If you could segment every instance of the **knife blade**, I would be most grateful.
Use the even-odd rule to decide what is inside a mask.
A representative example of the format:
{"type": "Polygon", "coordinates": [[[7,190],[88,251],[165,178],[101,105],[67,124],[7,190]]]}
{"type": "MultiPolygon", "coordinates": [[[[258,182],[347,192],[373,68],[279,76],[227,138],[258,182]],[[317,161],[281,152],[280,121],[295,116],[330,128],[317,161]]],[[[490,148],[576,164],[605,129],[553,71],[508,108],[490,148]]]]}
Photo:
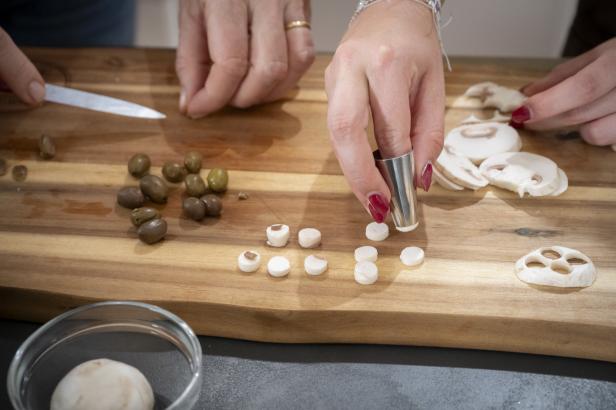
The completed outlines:
{"type": "Polygon", "coordinates": [[[131,117],[154,119],[161,119],[166,118],[166,115],[147,107],[138,104],[115,98],[70,88],[51,84],[46,84],[46,91],[45,100],[51,102],[102,112],[131,117]]]}

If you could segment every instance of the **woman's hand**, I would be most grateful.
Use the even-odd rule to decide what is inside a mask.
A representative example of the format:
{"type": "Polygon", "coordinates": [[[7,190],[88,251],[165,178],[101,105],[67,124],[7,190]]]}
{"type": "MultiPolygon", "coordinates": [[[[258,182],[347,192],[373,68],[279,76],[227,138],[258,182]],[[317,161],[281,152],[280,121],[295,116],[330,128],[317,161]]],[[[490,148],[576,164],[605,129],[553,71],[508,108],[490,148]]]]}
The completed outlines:
{"type": "Polygon", "coordinates": [[[523,91],[529,98],[524,105],[512,113],[512,122],[516,125],[523,125],[528,128],[539,130],[573,127],[579,127],[580,134],[588,143],[596,145],[616,144],[616,37],[586,53],[557,66],[553,71],[544,78],[525,87],[523,91]]]}
{"type": "Polygon", "coordinates": [[[42,103],[45,95],[44,80],[36,68],[15,44],[9,35],[0,27],[0,89],[3,83],[20,99],[28,105],[35,106],[42,103]]]}
{"type": "Polygon", "coordinates": [[[310,30],[305,27],[284,30],[287,23],[298,20],[310,20],[309,0],[182,0],[180,7],[180,37],[176,60],[176,69],[182,88],[179,105],[182,112],[193,118],[203,117],[228,105],[242,108],[281,98],[295,85],[314,60],[314,48],[310,30]]]}
{"type": "Polygon", "coordinates": [[[331,140],[341,167],[355,195],[377,222],[382,222],[389,211],[390,192],[384,180],[376,168],[366,132],[371,114],[377,142],[383,158],[393,158],[413,151],[416,169],[416,185],[428,191],[431,181],[432,163],[440,153],[444,136],[444,80],[441,53],[431,11],[423,5],[407,0],[392,0],[377,3],[365,9],[350,26],[325,73],[326,88],[329,100],[328,119],[331,140]]]}

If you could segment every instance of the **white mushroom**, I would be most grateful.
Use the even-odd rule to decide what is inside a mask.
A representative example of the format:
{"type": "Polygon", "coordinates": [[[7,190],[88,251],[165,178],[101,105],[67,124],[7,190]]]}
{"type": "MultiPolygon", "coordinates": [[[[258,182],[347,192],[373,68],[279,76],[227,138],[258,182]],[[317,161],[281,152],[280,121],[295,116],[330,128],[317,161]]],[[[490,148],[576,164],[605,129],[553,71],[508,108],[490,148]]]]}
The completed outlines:
{"type": "Polygon", "coordinates": [[[484,161],[479,168],[482,174],[489,180],[491,184],[517,193],[522,198],[526,192],[533,196],[542,196],[549,195],[559,189],[560,183],[558,168],[554,162],[547,158],[540,155],[523,152],[508,152],[492,156],[484,161]]]}
{"type": "Polygon", "coordinates": [[[437,167],[433,167],[433,177],[436,182],[442,187],[448,190],[457,191],[464,190],[464,187],[457,184],[450,180],[446,177],[444,175],[437,167]]]}
{"type": "Polygon", "coordinates": [[[563,170],[559,168],[558,170],[559,178],[559,185],[557,189],[550,194],[550,196],[558,196],[565,192],[568,188],[568,178],[566,174],[563,170]]]}
{"type": "Polygon", "coordinates": [[[457,108],[471,108],[472,103],[466,100],[476,100],[476,103],[482,108],[496,108],[505,113],[511,112],[522,105],[526,99],[526,96],[517,90],[506,87],[490,82],[483,82],[469,87],[464,94],[465,100],[458,99],[454,104],[454,108],[456,102],[462,105],[466,104],[466,106],[457,108]]]}
{"type": "Polygon", "coordinates": [[[378,269],[375,263],[368,261],[364,261],[356,263],[354,271],[354,277],[357,283],[364,285],[368,285],[372,284],[376,282],[378,278],[378,269]]]}
{"type": "Polygon", "coordinates": [[[255,251],[243,251],[238,257],[238,268],[243,272],[249,273],[254,272],[260,267],[261,257],[259,253],[255,251]]]}
{"type": "Polygon", "coordinates": [[[597,275],[595,267],[590,258],[576,250],[560,246],[546,247],[540,248],[524,256],[517,261],[515,267],[515,272],[518,278],[522,281],[530,284],[560,287],[587,287],[593,284],[597,275]]]}
{"type": "Polygon", "coordinates": [[[273,247],[285,247],[289,239],[290,234],[290,230],[288,225],[280,224],[275,224],[266,228],[267,244],[273,247]]]}
{"type": "Polygon", "coordinates": [[[425,254],[422,248],[416,247],[407,247],[402,250],[400,255],[400,259],[403,264],[407,266],[412,267],[418,266],[423,263],[425,254]]]}
{"type": "Polygon", "coordinates": [[[155,402],[153,391],[145,376],[136,368],[121,362],[102,358],[88,361],[76,366],[63,377],[53,392],[50,405],[50,410],[149,410],[153,409],[155,402]]]}
{"type": "Polygon", "coordinates": [[[290,262],[286,257],[282,256],[273,256],[268,262],[267,266],[268,272],[271,276],[276,277],[283,277],[287,275],[290,271],[290,262]]]}
{"type": "Polygon", "coordinates": [[[321,243],[321,232],[314,228],[303,228],[298,233],[298,241],[299,245],[303,248],[313,248],[318,247],[321,243]]]}
{"type": "Polygon", "coordinates": [[[372,262],[376,262],[378,258],[378,251],[375,247],[371,246],[362,246],[355,249],[354,253],[354,257],[356,262],[368,261],[372,262]]]}
{"type": "Polygon", "coordinates": [[[480,172],[478,168],[467,158],[458,154],[449,147],[444,147],[436,161],[435,166],[446,178],[454,183],[470,189],[476,190],[485,186],[489,183],[480,172]]]}
{"type": "Polygon", "coordinates": [[[459,155],[465,156],[476,164],[480,163],[487,158],[493,155],[504,152],[515,152],[519,151],[522,145],[521,138],[516,130],[508,125],[495,122],[490,123],[474,124],[460,126],[450,131],[445,138],[444,145],[454,151],[459,155]]]}
{"type": "Polygon", "coordinates": [[[388,224],[384,223],[370,222],[366,227],[365,234],[367,239],[374,241],[382,241],[386,239],[389,235],[389,229],[388,224]]]}
{"type": "Polygon", "coordinates": [[[503,123],[509,123],[511,120],[511,116],[504,115],[499,112],[501,111],[495,110],[491,118],[483,119],[478,117],[474,114],[472,114],[459,123],[462,125],[477,124],[494,122],[503,123]]]}

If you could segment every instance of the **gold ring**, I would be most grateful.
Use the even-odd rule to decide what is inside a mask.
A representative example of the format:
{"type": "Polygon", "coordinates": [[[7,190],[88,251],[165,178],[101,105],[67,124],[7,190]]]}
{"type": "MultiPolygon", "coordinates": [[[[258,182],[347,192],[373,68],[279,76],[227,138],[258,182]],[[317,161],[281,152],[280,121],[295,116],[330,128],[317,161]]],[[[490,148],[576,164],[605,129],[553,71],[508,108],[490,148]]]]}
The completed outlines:
{"type": "Polygon", "coordinates": [[[305,20],[295,20],[286,24],[285,29],[288,30],[296,28],[305,27],[309,29],[311,28],[310,22],[309,22],[305,20]]]}

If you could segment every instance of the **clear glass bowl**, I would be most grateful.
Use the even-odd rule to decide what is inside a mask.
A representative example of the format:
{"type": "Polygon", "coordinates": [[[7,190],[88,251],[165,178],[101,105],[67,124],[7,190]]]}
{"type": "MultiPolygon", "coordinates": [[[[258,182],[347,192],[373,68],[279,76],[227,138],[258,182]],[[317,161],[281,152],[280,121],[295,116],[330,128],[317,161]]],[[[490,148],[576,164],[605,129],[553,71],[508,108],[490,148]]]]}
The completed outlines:
{"type": "Polygon", "coordinates": [[[83,306],[65,313],[49,321],[30,336],[20,347],[13,358],[8,374],[7,384],[10,400],[16,410],[48,410],[52,394],[56,386],[68,371],[82,362],[99,358],[106,358],[123,362],[135,367],[141,371],[151,384],[156,401],[155,409],[180,410],[192,409],[200,395],[202,350],[198,339],[190,327],[177,316],[159,307],[145,303],[122,301],[110,301],[83,306]]]}

